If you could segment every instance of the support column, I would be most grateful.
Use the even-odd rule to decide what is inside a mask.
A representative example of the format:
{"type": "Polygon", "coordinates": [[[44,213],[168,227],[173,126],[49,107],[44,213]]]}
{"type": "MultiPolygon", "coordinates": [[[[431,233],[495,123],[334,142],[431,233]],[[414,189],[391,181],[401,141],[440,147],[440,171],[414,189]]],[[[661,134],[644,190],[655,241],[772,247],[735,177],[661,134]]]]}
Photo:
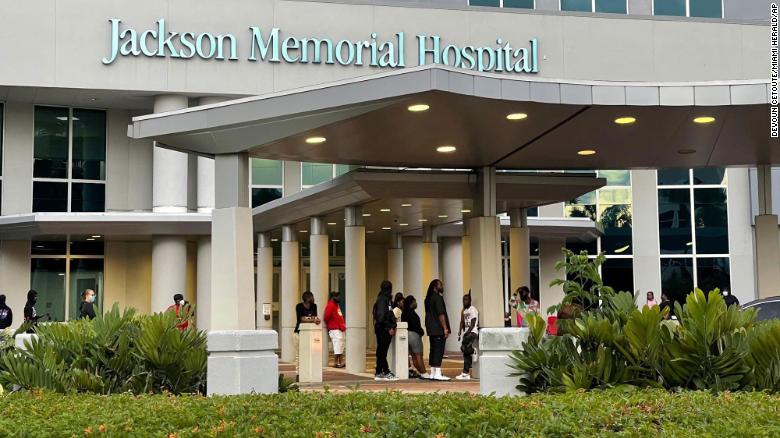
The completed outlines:
{"type": "MultiPolygon", "coordinates": [[[[423,236],[421,250],[421,269],[422,285],[421,290],[424,296],[430,282],[435,279],[439,278],[438,242],[436,233],[431,225],[425,224],[423,227],[423,236]]],[[[445,293],[458,293],[462,295],[463,291],[450,291],[445,283],[445,293]]]]}
{"type": "Polygon", "coordinates": [[[272,313],[273,291],[273,249],[271,245],[271,240],[270,233],[258,233],[257,238],[258,245],[256,273],[257,277],[256,282],[257,286],[256,295],[258,309],[256,325],[258,329],[272,329],[272,313]]]}
{"type": "MultiPolygon", "coordinates": [[[[440,244],[441,256],[441,277],[445,285],[446,292],[444,297],[446,306],[450,315],[452,328],[457,332],[457,324],[459,320],[458,314],[462,306],[462,295],[468,291],[469,285],[463,282],[463,271],[464,263],[461,237],[443,237],[440,244]]],[[[456,336],[449,336],[446,341],[446,351],[459,351],[460,343],[456,336]]]]}
{"type": "Polygon", "coordinates": [[[401,234],[394,230],[391,237],[390,246],[387,252],[387,279],[392,283],[395,288],[402,289],[404,284],[403,255],[402,242],[402,238],[401,234]]]}
{"type": "Polygon", "coordinates": [[[780,230],[778,226],[778,216],[773,214],[771,166],[764,165],[758,167],[758,194],[759,212],[755,219],[755,233],[758,298],[764,298],[780,294],[780,230]]]}
{"type": "Polygon", "coordinates": [[[196,318],[197,328],[201,330],[210,330],[211,298],[211,236],[203,236],[198,239],[197,254],[197,261],[196,284],[197,295],[196,318]]]}
{"type": "Polygon", "coordinates": [[[282,237],[281,284],[280,297],[281,357],[283,361],[293,362],[296,356],[295,347],[293,339],[296,320],[295,308],[301,294],[300,285],[300,250],[295,229],[290,224],[282,227],[282,237]]]}
{"type": "MultiPolygon", "coordinates": [[[[173,295],[177,293],[185,294],[186,282],[186,236],[154,236],[152,242],[152,277],[151,308],[152,312],[164,311],[173,301],[173,295]]],[[[153,212],[158,213],[186,213],[188,200],[188,154],[162,148],[155,145],[153,149],[153,212]]],[[[155,97],[153,112],[157,113],[187,108],[188,101],[186,96],[174,95],[163,95],[155,97]]]]}
{"type": "MultiPolygon", "coordinates": [[[[197,211],[203,213],[207,213],[213,210],[215,203],[214,195],[215,187],[215,159],[198,155],[197,160],[197,211]]],[[[205,96],[198,99],[198,105],[209,105],[228,100],[228,98],[217,96],[205,96]]]]}
{"type": "MultiPolygon", "coordinates": [[[[312,217],[310,220],[310,228],[309,233],[310,245],[309,249],[310,255],[309,263],[310,269],[310,290],[314,295],[318,308],[319,317],[323,319],[325,307],[327,305],[329,292],[329,241],[327,233],[325,220],[321,217],[312,217]]],[[[329,339],[326,324],[321,323],[322,337],[322,365],[328,366],[329,353],[328,346],[329,339]]]]}
{"type": "Polygon", "coordinates": [[[510,213],[509,245],[510,255],[510,291],[514,291],[521,286],[530,286],[530,234],[527,222],[527,209],[512,209],[510,213]]]}
{"type": "Polygon", "coordinates": [[[252,220],[248,194],[248,155],[244,153],[237,154],[217,155],[216,160],[216,204],[212,216],[212,269],[211,296],[212,308],[210,326],[212,330],[255,330],[255,305],[252,254],[253,249],[252,220]]]}
{"type": "Polygon", "coordinates": [[[347,328],[346,337],[346,371],[353,374],[362,373],[366,371],[366,298],[366,266],[365,243],[365,229],[362,222],[362,209],[358,207],[348,207],[345,211],[346,224],[345,229],[345,263],[346,285],[346,324],[347,328]]]}
{"type": "Polygon", "coordinates": [[[555,266],[557,262],[563,260],[562,248],[565,246],[565,240],[561,239],[552,239],[539,241],[540,265],[540,312],[543,316],[550,306],[560,303],[565,295],[562,286],[549,286],[552,281],[567,275],[562,271],[556,271],[555,266]]]}
{"type": "Polygon", "coordinates": [[[480,324],[484,327],[503,327],[503,314],[504,310],[502,289],[500,222],[496,214],[496,177],[495,168],[486,167],[479,171],[477,193],[474,201],[474,217],[467,219],[468,233],[470,239],[471,289],[474,303],[480,312],[480,324]]]}

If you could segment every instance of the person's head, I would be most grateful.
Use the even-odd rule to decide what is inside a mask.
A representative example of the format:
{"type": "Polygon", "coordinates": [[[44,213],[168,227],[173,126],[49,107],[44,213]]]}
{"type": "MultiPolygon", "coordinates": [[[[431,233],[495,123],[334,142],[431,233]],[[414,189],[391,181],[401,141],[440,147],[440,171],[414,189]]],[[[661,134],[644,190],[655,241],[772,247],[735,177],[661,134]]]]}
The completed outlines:
{"type": "Polygon", "coordinates": [[[174,304],[180,306],[184,305],[184,298],[183,294],[179,293],[178,293],[173,296],[174,304]]]}
{"type": "Polygon", "coordinates": [[[302,295],[302,300],[303,304],[308,306],[309,305],[313,303],[314,303],[314,294],[310,291],[305,291],[302,295]]]}
{"type": "Polygon", "coordinates": [[[520,286],[517,291],[519,295],[521,300],[526,303],[530,301],[531,300],[531,296],[530,289],[526,286],[520,286]]]}
{"type": "Polygon", "coordinates": [[[331,300],[337,303],[340,302],[340,292],[338,291],[331,291],[329,294],[329,300],[331,300]]]}
{"type": "Polygon", "coordinates": [[[731,292],[727,289],[722,292],[722,293],[724,297],[727,297],[731,295],[731,292]]]}
{"type": "Polygon", "coordinates": [[[439,279],[433,279],[429,284],[426,295],[426,298],[431,296],[435,293],[442,294],[443,292],[443,284],[441,280],[439,279]]]}
{"type": "Polygon", "coordinates": [[[415,297],[411,295],[407,295],[404,299],[404,309],[408,309],[413,310],[417,308],[417,303],[415,297]]]}
{"type": "Polygon", "coordinates": [[[391,296],[392,292],[392,284],[389,280],[384,280],[380,285],[380,295],[384,295],[391,296]]]}
{"type": "Polygon", "coordinates": [[[649,301],[654,300],[654,292],[652,291],[648,291],[646,294],[646,299],[649,301]]]}
{"type": "Polygon", "coordinates": [[[472,303],[471,291],[470,290],[467,294],[463,295],[462,301],[463,303],[463,308],[466,309],[470,308],[472,303]]]}
{"type": "Polygon", "coordinates": [[[666,292],[662,292],[661,297],[662,302],[670,301],[667,293],[666,292]]]}
{"type": "Polygon", "coordinates": [[[404,302],[404,298],[403,293],[399,292],[395,294],[393,301],[393,306],[398,308],[403,309],[404,302]]]}
{"type": "Polygon", "coordinates": [[[28,291],[27,296],[27,302],[31,304],[35,304],[37,300],[38,292],[32,289],[28,291]]]}
{"type": "Polygon", "coordinates": [[[2,306],[6,305],[6,296],[4,294],[0,294],[0,306],[2,306]]]}
{"type": "Polygon", "coordinates": [[[94,290],[90,289],[85,289],[82,293],[82,300],[86,302],[90,302],[90,303],[95,301],[95,294],[94,290]]]}

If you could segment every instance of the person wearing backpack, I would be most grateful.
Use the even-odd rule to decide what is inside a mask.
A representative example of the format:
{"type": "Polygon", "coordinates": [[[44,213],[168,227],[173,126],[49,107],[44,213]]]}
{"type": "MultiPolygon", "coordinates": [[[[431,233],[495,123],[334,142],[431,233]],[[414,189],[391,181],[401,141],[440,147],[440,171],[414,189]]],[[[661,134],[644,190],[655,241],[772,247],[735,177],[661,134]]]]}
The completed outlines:
{"type": "Polygon", "coordinates": [[[374,380],[380,381],[385,380],[397,380],[397,377],[390,371],[387,356],[392,338],[395,334],[396,320],[392,310],[392,282],[385,280],[380,284],[380,290],[373,308],[374,329],[377,340],[376,357],[376,367],[374,380]]]}
{"type": "Polygon", "coordinates": [[[5,329],[11,326],[13,322],[13,313],[10,307],[6,303],[6,297],[4,294],[0,296],[0,330],[5,329]]]}

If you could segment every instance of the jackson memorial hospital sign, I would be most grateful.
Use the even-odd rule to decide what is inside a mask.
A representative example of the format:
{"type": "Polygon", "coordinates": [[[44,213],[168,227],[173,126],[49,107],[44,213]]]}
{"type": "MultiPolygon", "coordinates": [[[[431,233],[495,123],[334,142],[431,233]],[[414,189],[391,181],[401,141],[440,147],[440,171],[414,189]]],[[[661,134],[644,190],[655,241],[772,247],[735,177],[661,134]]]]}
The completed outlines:
{"type": "MultiPolygon", "coordinates": [[[[244,55],[248,61],[255,62],[319,64],[350,66],[368,66],[378,68],[406,68],[405,54],[407,46],[415,46],[417,50],[417,65],[440,64],[484,72],[539,73],[538,40],[531,37],[526,47],[515,47],[509,42],[497,37],[494,45],[482,46],[446,44],[440,36],[419,34],[410,42],[404,32],[397,32],[387,41],[378,40],[377,33],[371,33],[368,39],[360,41],[342,39],[337,41],[327,38],[285,36],[281,29],[275,27],[266,32],[256,26],[250,26],[246,36],[251,44],[244,55]]],[[[163,19],[158,19],[155,27],[140,31],[123,25],[122,19],[112,18],[110,22],[110,52],[102,60],[103,64],[112,64],[122,57],[149,57],[218,60],[239,61],[238,38],[232,34],[219,34],[171,31],[163,19]]]]}

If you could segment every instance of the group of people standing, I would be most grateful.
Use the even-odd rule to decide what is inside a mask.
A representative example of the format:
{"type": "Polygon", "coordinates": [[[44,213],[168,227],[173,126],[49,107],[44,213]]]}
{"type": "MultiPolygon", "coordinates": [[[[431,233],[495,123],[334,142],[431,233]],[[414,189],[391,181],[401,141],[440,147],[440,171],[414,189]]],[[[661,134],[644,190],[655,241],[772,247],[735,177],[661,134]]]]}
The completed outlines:
{"type": "MultiPolygon", "coordinates": [[[[38,292],[32,289],[27,292],[27,299],[23,311],[24,322],[31,324],[27,331],[29,333],[33,333],[35,329],[35,326],[39,320],[45,318],[52,319],[48,313],[41,315],[38,314],[35,306],[37,302],[38,292]]],[[[6,304],[6,295],[0,295],[0,330],[8,328],[13,324],[13,310],[6,304]]]]}

